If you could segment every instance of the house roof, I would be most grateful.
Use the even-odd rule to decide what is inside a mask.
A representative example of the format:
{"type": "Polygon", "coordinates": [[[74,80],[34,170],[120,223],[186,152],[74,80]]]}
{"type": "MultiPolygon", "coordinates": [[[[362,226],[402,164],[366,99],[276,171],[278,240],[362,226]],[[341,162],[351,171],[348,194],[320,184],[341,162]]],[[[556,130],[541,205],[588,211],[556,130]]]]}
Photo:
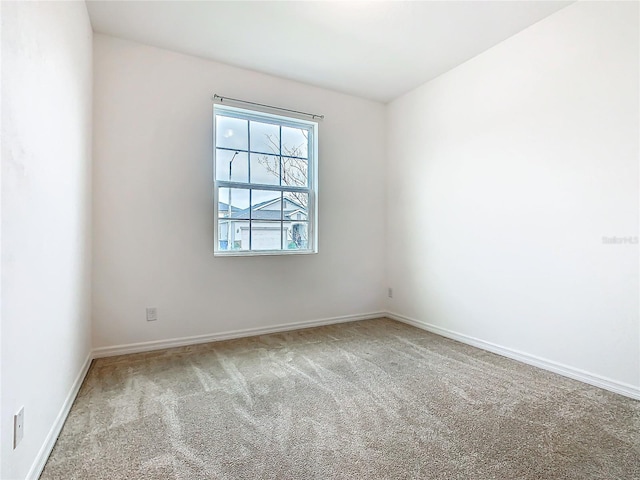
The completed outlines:
{"type": "MultiPolygon", "coordinates": [[[[258,203],[253,206],[255,210],[259,210],[267,206],[280,201],[280,198],[275,198],[277,199],[273,199],[258,203]]],[[[290,198],[285,198],[286,202],[290,203],[294,205],[300,209],[306,210],[304,206],[294,200],[290,198]]]]}
{"type": "MultiPolygon", "coordinates": [[[[266,210],[263,208],[281,200],[279,199],[272,199],[256,204],[252,206],[251,213],[249,208],[242,209],[232,206],[232,213],[230,217],[226,217],[236,220],[249,220],[250,218],[254,220],[281,220],[281,214],[280,210],[266,210]]],[[[287,198],[287,203],[291,204],[292,208],[284,209],[282,213],[285,220],[290,219],[289,217],[296,213],[302,213],[306,214],[306,209],[304,207],[294,200],[287,198]]],[[[228,204],[219,201],[219,210],[223,212],[228,211],[228,204]]]]}
{"type": "MultiPolygon", "coordinates": [[[[228,211],[229,209],[229,204],[225,203],[226,202],[219,201],[218,203],[218,207],[219,211],[228,211]]],[[[231,208],[232,212],[236,212],[242,210],[232,205],[231,208]]]]}
{"type": "MultiPolygon", "coordinates": [[[[254,209],[251,213],[251,219],[256,220],[280,220],[281,211],[277,210],[258,210],[254,209]]],[[[232,212],[231,219],[242,220],[250,220],[250,215],[249,208],[241,211],[236,212],[232,212]]],[[[301,212],[301,209],[297,208],[296,209],[284,210],[282,213],[285,220],[289,220],[291,215],[295,213],[301,212]]]]}

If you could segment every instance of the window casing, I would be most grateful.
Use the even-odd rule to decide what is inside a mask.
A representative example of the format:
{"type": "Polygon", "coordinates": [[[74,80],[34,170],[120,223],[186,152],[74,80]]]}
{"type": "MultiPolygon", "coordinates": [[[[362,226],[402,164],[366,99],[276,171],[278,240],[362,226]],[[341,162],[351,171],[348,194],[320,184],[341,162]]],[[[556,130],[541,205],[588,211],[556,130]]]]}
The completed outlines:
{"type": "Polygon", "coordinates": [[[215,237],[214,254],[219,256],[301,254],[317,253],[317,153],[318,123],[298,119],[216,104],[214,108],[214,157],[213,161],[215,237]]]}

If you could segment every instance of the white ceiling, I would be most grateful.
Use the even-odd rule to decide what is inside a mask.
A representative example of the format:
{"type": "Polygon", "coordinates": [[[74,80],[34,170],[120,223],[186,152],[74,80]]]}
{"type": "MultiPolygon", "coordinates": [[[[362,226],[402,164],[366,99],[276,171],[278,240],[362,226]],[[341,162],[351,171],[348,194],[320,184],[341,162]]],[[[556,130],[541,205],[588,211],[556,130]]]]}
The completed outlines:
{"type": "Polygon", "coordinates": [[[552,1],[477,1],[379,1],[375,2],[327,1],[293,2],[271,1],[86,1],[94,31],[283,77],[383,102],[387,102],[475,56],[572,2],[552,1]]]}

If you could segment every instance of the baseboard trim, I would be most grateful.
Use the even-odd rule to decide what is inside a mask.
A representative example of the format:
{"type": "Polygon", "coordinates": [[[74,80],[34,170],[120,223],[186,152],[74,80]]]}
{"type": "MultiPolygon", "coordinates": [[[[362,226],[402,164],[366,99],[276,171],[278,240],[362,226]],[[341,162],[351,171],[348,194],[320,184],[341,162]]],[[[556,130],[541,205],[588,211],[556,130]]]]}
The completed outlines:
{"type": "Polygon", "coordinates": [[[93,358],[91,351],[86,358],[78,374],[75,379],[69,392],[47,436],[34,461],[26,477],[26,480],[37,480],[41,474],[60,434],[72,406],[87,374],[93,358]]]}
{"type": "Polygon", "coordinates": [[[621,382],[604,377],[556,362],[548,360],[523,352],[489,342],[399,314],[387,311],[387,317],[453,340],[485,350],[555,373],[601,388],[635,399],[640,401],[640,388],[621,382]]]}
{"type": "Polygon", "coordinates": [[[240,338],[302,329],[363,320],[386,317],[386,312],[381,311],[368,313],[342,316],[263,327],[243,329],[219,333],[185,337],[154,341],[136,343],[106,347],[101,347],[93,349],[93,358],[100,358],[135,353],[140,353],[157,350],[240,338]]]}

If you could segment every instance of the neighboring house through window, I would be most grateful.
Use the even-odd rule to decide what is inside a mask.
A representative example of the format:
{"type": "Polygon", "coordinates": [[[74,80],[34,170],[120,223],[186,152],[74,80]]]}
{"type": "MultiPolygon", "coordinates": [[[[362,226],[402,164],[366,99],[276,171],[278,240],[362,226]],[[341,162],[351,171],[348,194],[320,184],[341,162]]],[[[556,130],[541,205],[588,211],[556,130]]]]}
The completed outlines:
{"type": "Polygon", "coordinates": [[[216,224],[215,229],[215,255],[224,255],[313,253],[317,252],[317,187],[316,183],[317,161],[317,123],[260,112],[219,105],[214,105],[214,199],[216,224]]]}

